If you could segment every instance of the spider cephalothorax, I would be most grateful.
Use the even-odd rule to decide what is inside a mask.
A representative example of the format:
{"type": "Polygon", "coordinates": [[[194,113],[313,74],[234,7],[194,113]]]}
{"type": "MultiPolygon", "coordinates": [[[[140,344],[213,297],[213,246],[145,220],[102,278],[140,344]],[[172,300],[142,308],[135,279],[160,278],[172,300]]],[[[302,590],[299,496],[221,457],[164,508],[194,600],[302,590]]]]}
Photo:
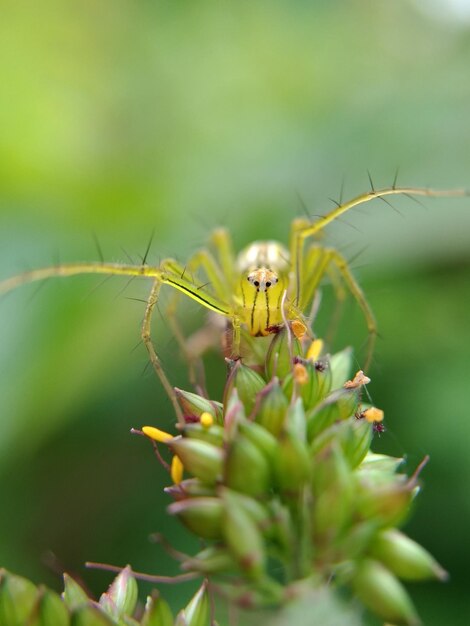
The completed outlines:
{"type": "Polygon", "coordinates": [[[282,297],[288,285],[289,253],[280,243],[273,241],[252,243],[238,254],[237,264],[240,274],[236,295],[239,305],[239,314],[242,323],[246,325],[251,335],[256,336],[264,336],[270,334],[271,328],[282,323],[282,297]]]}
{"type": "Polygon", "coordinates": [[[262,267],[251,271],[247,277],[248,282],[255,288],[257,292],[265,292],[272,286],[277,284],[279,280],[277,274],[268,268],[262,267]]]}

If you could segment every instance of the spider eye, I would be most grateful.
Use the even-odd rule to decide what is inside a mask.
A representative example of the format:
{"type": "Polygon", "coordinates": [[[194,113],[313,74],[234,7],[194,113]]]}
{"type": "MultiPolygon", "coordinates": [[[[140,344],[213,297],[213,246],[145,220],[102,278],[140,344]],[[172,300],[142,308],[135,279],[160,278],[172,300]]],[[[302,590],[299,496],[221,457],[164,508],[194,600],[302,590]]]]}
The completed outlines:
{"type": "Polygon", "coordinates": [[[266,287],[270,287],[272,283],[269,281],[267,282],[266,283],[266,287]]]}
{"type": "Polygon", "coordinates": [[[259,287],[259,283],[260,285],[259,281],[255,280],[253,284],[255,285],[253,286],[259,287]]]}

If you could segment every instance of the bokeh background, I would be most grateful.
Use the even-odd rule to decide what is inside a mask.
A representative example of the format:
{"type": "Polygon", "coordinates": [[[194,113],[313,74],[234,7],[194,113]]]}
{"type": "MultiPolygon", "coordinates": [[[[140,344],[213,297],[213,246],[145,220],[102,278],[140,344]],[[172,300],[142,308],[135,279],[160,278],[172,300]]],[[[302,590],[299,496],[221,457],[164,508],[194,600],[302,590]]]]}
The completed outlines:
{"type": "MultiPolygon", "coordinates": [[[[0,277],[60,261],[97,260],[96,236],[107,260],[140,259],[154,230],[150,262],[170,254],[182,260],[204,243],[211,228],[221,224],[230,227],[237,248],[261,237],[285,240],[291,220],[306,207],[313,216],[333,207],[328,197],[338,197],[343,179],[345,198],[368,189],[367,169],[377,186],[390,185],[399,166],[399,183],[447,188],[470,185],[470,10],[466,0],[326,1],[254,0],[250,2],[106,0],[76,2],[3,0],[0,27],[0,277]]],[[[146,423],[172,428],[172,410],[138,343],[144,304],[128,298],[145,298],[148,282],[114,278],[103,285],[94,277],[77,277],[19,289],[0,300],[0,564],[59,589],[62,568],[82,576],[95,593],[109,583],[108,574],[83,571],[84,560],[105,561],[153,573],[177,573],[177,566],[147,536],[158,529],[181,550],[194,549],[191,539],[163,512],[168,499],[160,492],[167,479],[145,441],[128,433],[146,423]]],[[[405,199],[394,203],[400,214],[379,201],[331,226],[324,239],[351,259],[377,317],[381,334],[369,387],[376,403],[386,410],[387,429],[375,449],[408,457],[410,472],[427,452],[432,459],[423,476],[424,488],[407,532],[428,547],[452,574],[449,584],[413,585],[412,593],[426,626],[467,624],[469,615],[470,439],[470,199],[426,200],[424,206],[405,199]]],[[[155,337],[168,375],[174,384],[187,388],[186,370],[165,320],[155,316],[155,337]]],[[[360,314],[352,303],[344,313],[337,345],[354,344],[359,353],[366,334],[360,314]]],[[[183,299],[179,317],[188,332],[204,323],[205,311],[183,299]]],[[[207,359],[208,380],[216,396],[223,382],[217,354],[207,359]]],[[[164,594],[177,606],[189,597],[191,586],[169,586],[164,594]]]]}

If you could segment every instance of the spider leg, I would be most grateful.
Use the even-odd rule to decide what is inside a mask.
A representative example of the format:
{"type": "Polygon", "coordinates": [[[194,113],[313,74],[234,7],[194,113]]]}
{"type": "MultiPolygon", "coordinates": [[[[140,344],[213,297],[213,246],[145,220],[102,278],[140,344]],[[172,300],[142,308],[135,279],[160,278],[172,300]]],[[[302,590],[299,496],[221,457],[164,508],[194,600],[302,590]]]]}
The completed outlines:
{"type": "Polygon", "coordinates": [[[420,196],[435,197],[463,197],[469,195],[469,191],[464,189],[444,190],[437,190],[426,188],[404,187],[397,187],[393,186],[379,190],[372,189],[368,192],[361,194],[349,201],[339,205],[312,224],[299,230],[298,235],[303,240],[317,233],[330,223],[354,207],[378,198],[390,195],[420,196]]]}
{"type": "MultiPolygon", "coordinates": [[[[319,302],[319,289],[321,282],[327,274],[329,276],[331,271],[328,250],[319,245],[313,245],[298,261],[297,267],[293,267],[294,275],[294,282],[299,300],[297,307],[297,317],[303,317],[301,312],[311,307],[311,313],[308,319],[309,325],[313,326],[314,320],[319,302]],[[302,268],[301,273],[302,279],[302,283],[297,286],[296,276],[298,272],[299,264],[302,268]]],[[[338,293],[338,300],[343,295],[338,293]]]]}
{"type": "Polygon", "coordinates": [[[361,288],[352,274],[347,262],[339,252],[332,248],[325,248],[317,245],[310,248],[304,258],[299,258],[298,267],[302,267],[302,282],[300,286],[300,310],[304,310],[314,299],[322,280],[327,276],[332,282],[337,301],[337,309],[334,314],[328,332],[329,336],[333,331],[335,322],[348,291],[352,294],[362,311],[366,322],[369,335],[368,341],[366,362],[363,369],[369,368],[377,332],[376,322],[372,311],[361,288]]]}
{"type": "Polygon", "coordinates": [[[315,245],[310,248],[304,256],[304,258],[299,258],[299,264],[301,268],[300,274],[302,278],[302,283],[296,286],[296,295],[297,299],[296,304],[301,311],[304,311],[312,301],[320,283],[325,274],[328,264],[328,259],[325,253],[325,248],[315,245]]]}
{"type": "Polygon", "coordinates": [[[99,274],[133,276],[141,276],[154,279],[151,291],[148,298],[142,326],[141,337],[148,351],[151,362],[157,374],[172,402],[179,422],[184,421],[172,387],[165,374],[160,361],[152,343],[150,330],[152,313],[158,300],[159,291],[162,284],[166,284],[187,295],[206,308],[228,317],[232,316],[230,309],[223,301],[206,292],[193,281],[185,278],[184,273],[180,275],[174,272],[172,266],[177,263],[168,258],[158,267],[149,266],[145,264],[139,265],[133,265],[114,263],[77,263],[63,264],[30,271],[26,272],[0,282],[0,294],[8,292],[22,285],[54,277],[66,277],[83,274],[99,274]]]}
{"type": "MultiPolygon", "coordinates": [[[[204,369],[202,361],[202,356],[209,348],[214,347],[218,344],[218,333],[214,333],[213,324],[208,323],[201,329],[197,331],[187,339],[184,335],[176,315],[180,293],[176,292],[172,296],[166,310],[167,318],[171,326],[174,335],[189,366],[189,378],[191,383],[200,392],[204,392],[205,385],[204,380],[204,369]]],[[[203,280],[207,279],[221,302],[230,302],[230,293],[221,271],[216,261],[209,251],[203,249],[197,251],[188,261],[184,267],[174,261],[166,261],[164,265],[174,273],[180,276],[187,274],[194,280],[194,276],[201,268],[205,274],[203,280]]]]}
{"type": "Polygon", "coordinates": [[[76,275],[93,274],[120,275],[129,276],[143,276],[156,278],[161,276],[161,268],[144,265],[134,265],[115,263],[91,263],[76,263],[62,264],[24,272],[0,282],[0,294],[6,293],[22,285],[54,277],[68,277],[76,275]]]}
{"type": "MultiPolygon", "coordinates": [[[[223,228],[215,229],[211,237],[211,241],[215,248],[217,255],[216,259],[207,249],[202,249],[196,252],[186,265],[186,271],[195,272],[199,269],[203,270],[216,295],[218,302],[218,307],[207,307],[227,317],[231,317],[232,325],[231,338],[227,338],[224,350],[234,358],[238,358],[240,354],[241,332],[241,325],[240,316],[233,300],[233,286],[235,282],[236,270],[236,264],[231,239],[227,230],[223,228]]],[[[172,261],[172,271],[177,271],[177,265],[172,261]]],[[[202,344],[207,345],[207,337],[203,337],[202,344]]],[[[227,336],[231,335],[229,330],[227,336]]]]}
{"type": "Polygon", "coordinates": [[[367,326],[368,334],[366,359],[363,368],[366,372],[370,366],[377,334],[377,326],[375,318],[371,308],[361,288],[353,275],[345,258],[336,249],[325,249],[329,264],[328,274],[334,268],[341,277],[344,282],[346,287],[354,298],[361,309],[367,326]]]}
{"type": "Polygon", "coordinates": [[[151,336],[151,320],[154,309],[157,302],[162,282],[155,278],[148,298],[143,320],[141,332],[141,338],[148,352],[150,360],[155,371],[173,405],[178,422],[183,425],[185,424],[184,416],[178,402],[175,392],[166,375],[154,347],[151,336]]]}
{"type": "Polygon", "coordinates": [[[224,228],[220,227],[220,228],[215,229],[211,235],[210,241],[213,245],[217,253],[218,261],[227,285],[233,285],[235,280],[236,266],[235,253],[234,255],[232,241],[229,232],[224,228]]]}
{"type": "Polygon", "coordinates": [[[320,233],[326,226],[345,213],[355,207],[378,198],[383,198],[389,195],[419,196],[434,197],[463,197],[468,196],[470,192],[464,189],[444,190],[436,190],[427,188],[409,187],[398,187],[394,186],[378,190],[372,188],[371,190],[358,196],[347,202],[339,204],[325,215],[319,218],[314,223],[309,223],[304,219],[298,219],[293,222],[291,235],[291,262],[294,269],[296,280],[296,301],[300,301],[300,288],[303,283],[303,272],[302,261],[304,244],[307,239],[320,233]]]}
{"type": "Polygon", "coordinates": [[[335,294],[336,302],[326,331],[325,340],[327,345],[331,345],[340,321],[343,308],[347,295],[347,291],[335,267],[331,263],[326,272],[329,277],[335,294]]]}
{"type": "MultiPolygon", "coordinates": [[[[199,285],[190,274],[194,268],[195,262],[187,273],[188,266],[184,267],[172,259],[166,259],[161,264],[161,277],[155,280],[148,300],[142,327],[142,339],[148,350],[151,362],[157,374],[172,402],[179,422],[184,424],[184,419],[174,391],[165,374],[155,350],[151,337],[151,318],[158,299],[161,284],[169,284],[178,291],[187,295],[206,308],[227,317],[231,316],[230,308],[223,299],[212,295],[204,289],[205,285],[199,285]]],[[[186,341],[174,313],[177,293],[170,304],[169,319],[172,329],[179,344],[188,360],[190,367],[190,376],[196,381],[194,369],[198,364],[199,354],[195,357],[188,352],[186,345],[186,341]]],[[[205,269],[211,271],[211,277],[216,268],[206,256],[201,255],[207,264],[205,269]]]]}
{"type": "Polygon", "coordinates": [[[185,337],[182,329],[177,317],[177,306],[180,299],[180,294],[175,291],[172,295],[165,309],[165,317],[169,324],[173,334],[177,342],[181,352],[188,363],[188,372],[190,384],[194,387],[199,395],[204,395],[205,386],[204,379],[204,369],[200,355],[197,351],[193,351],[189,346],[189,340],[185,337]]]}

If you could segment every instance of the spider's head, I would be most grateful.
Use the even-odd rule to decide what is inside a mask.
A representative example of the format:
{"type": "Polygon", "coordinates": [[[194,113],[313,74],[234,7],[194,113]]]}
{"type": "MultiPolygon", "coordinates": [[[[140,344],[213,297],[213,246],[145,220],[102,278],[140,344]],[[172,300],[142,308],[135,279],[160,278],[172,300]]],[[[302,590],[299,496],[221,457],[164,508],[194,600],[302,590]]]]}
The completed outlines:
{"type": "Polygon", "coordinates": [[[279,280],[277,274],[273,271],[269,269],[265,268],[260,268],[252,271],[248,273],[247,278],[248,282],[259,292],[264,292],[272,286],[277,284],[279,280]]]}

